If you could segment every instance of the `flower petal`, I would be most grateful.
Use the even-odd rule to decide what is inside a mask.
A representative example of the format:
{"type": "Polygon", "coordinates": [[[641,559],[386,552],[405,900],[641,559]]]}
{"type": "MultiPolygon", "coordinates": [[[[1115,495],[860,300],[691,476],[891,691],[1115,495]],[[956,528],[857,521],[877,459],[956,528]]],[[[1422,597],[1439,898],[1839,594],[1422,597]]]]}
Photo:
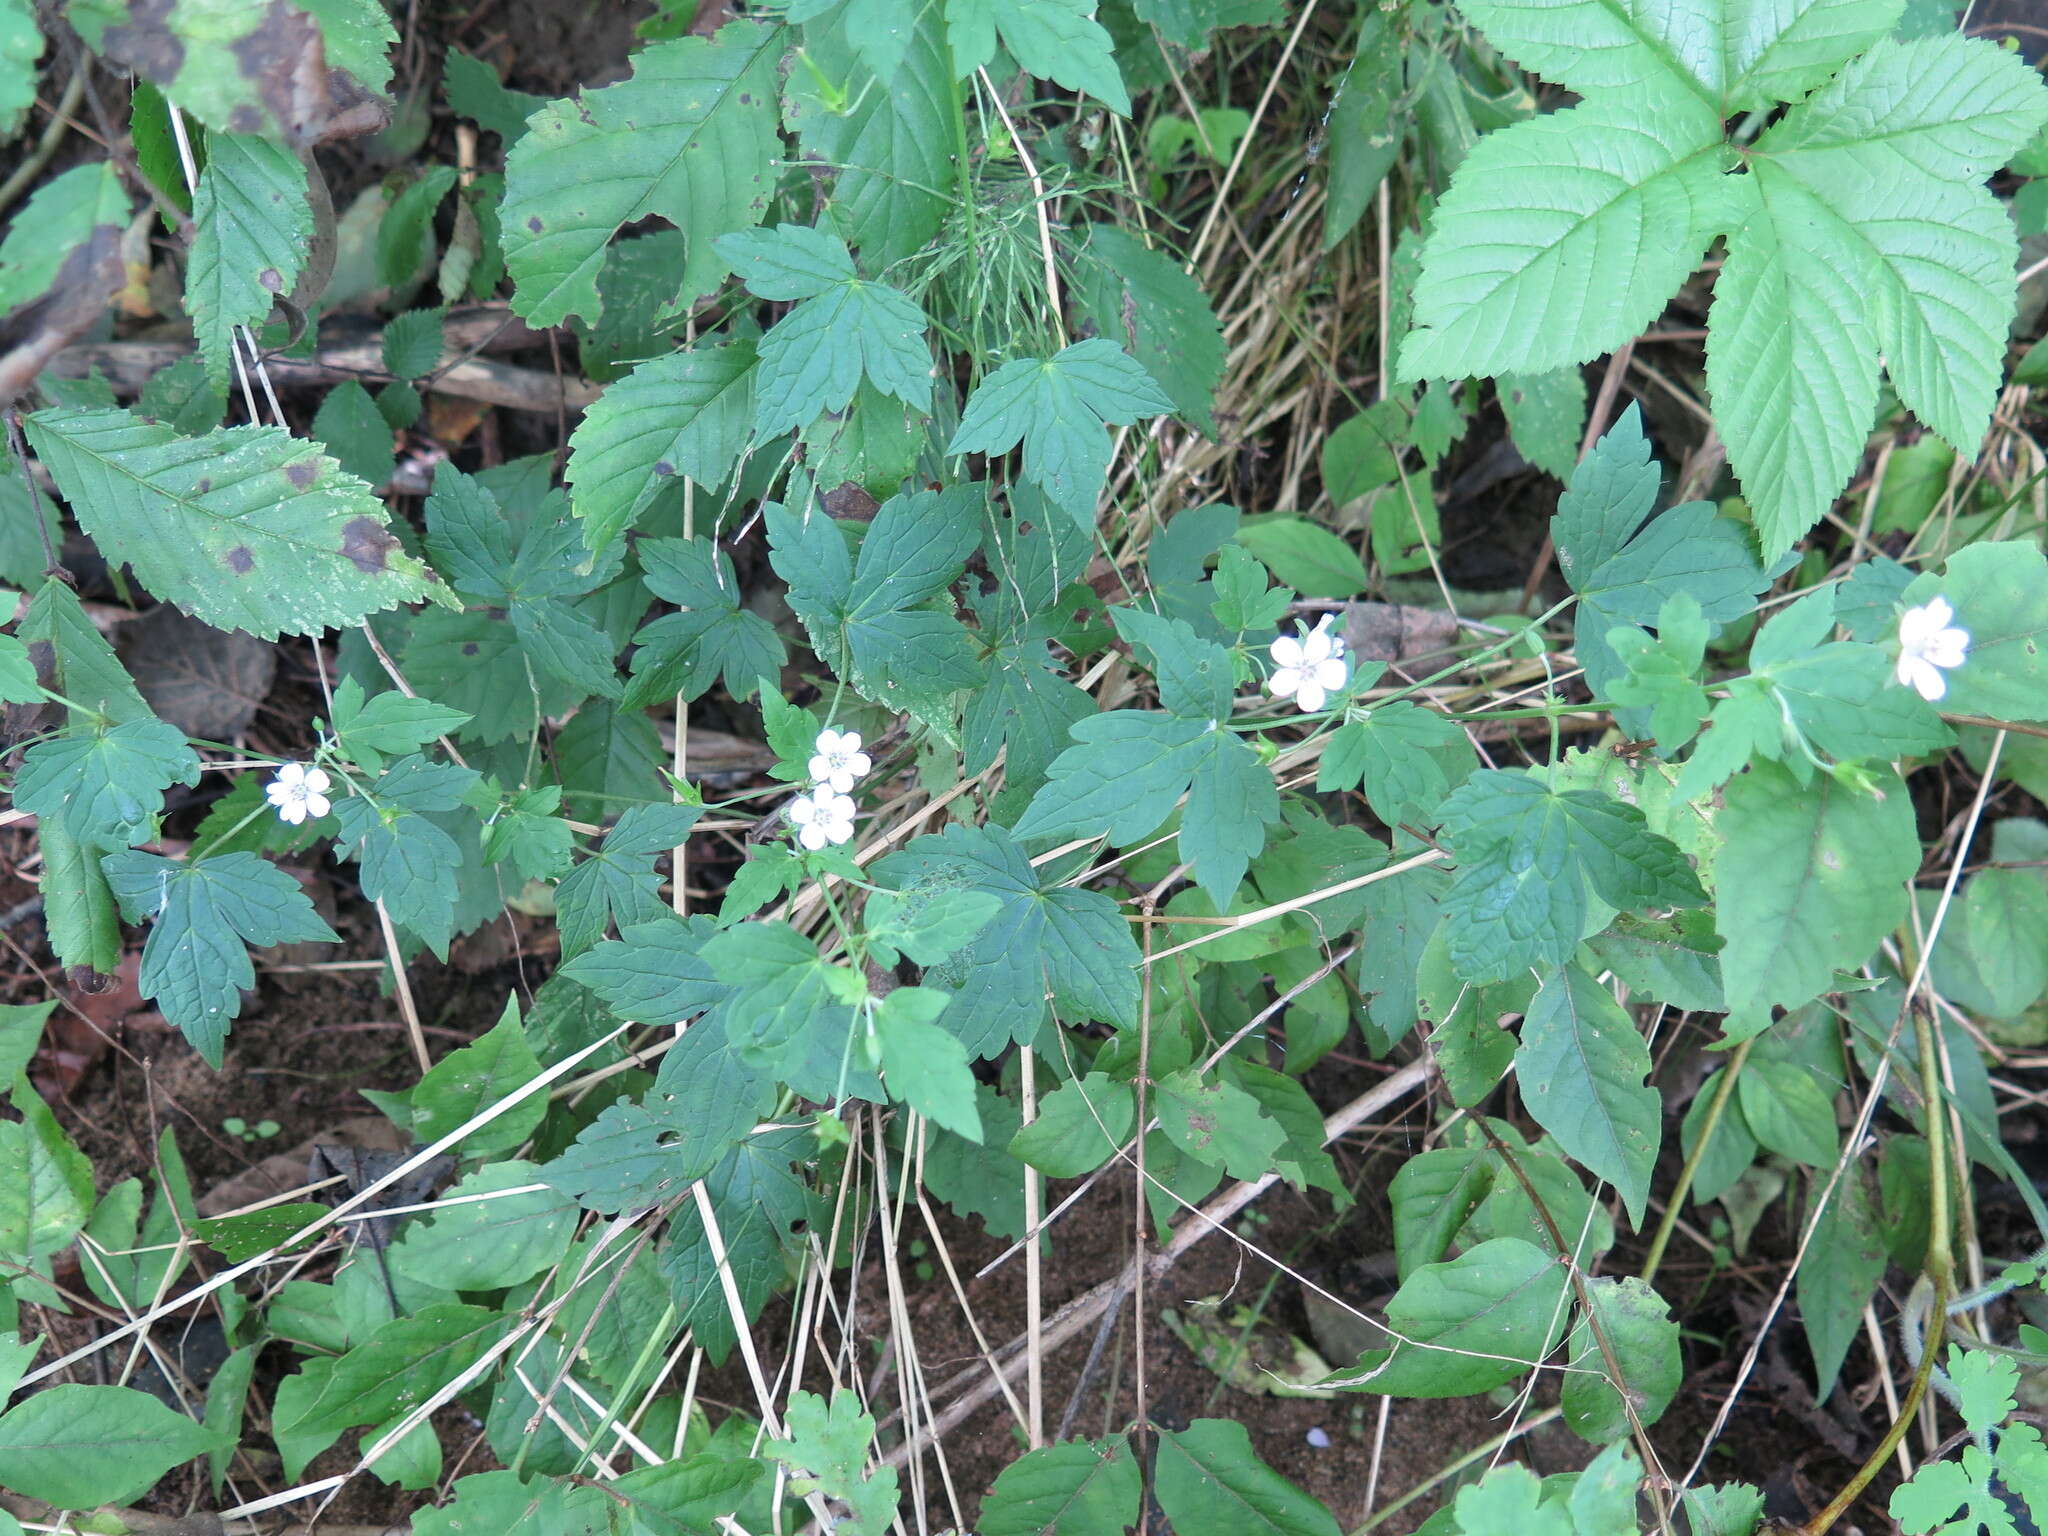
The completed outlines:
{"type": "Polygon", "coordinates": [[[1269,650],[1272,660],[1283,668],[1298,668],[1305,658],[1302,641],[1296,637],[1282,634],[1271,643],[1269,650]]]}
{"type": "Polygon", "coordinates": [[[315,819],[322,818],[328,815],[331,809],[331,803],[327,796],[317,793],[309,793],[304,798],[303,804],[305,812],[315,819]]]}
{"type": "Polygon", "coordinates": [[[1324,691],[1333,692],[1343,689],[1349,675],[1348,662],[1334,657],[1318,663],[1314,670],[1315,681],[1324,691]]]}
{"type": "Polygon", "coordinates": [[[1268,678],[1267,688],[1276,696],[1284,698],[1293,694],[1302,684],[1305,675],[1304,668],[1297,666],[1281,667],[1268,678]]]}
{"type": "Polygon", "coordinates": [[[1923,699],[1933,702],[1942,698],[1946,691],[1946,678],[1940,669],[1923,658],[1902,658],[1902,670],[1910,664],[1911,670],[1910,682],[1923,699]]]}
{"type": "Polygon", "coordinates": [[[1296,696],[1296,704],[1304,713],[1315,713],[1323,710],[1326,700],[1326,690],[1316,678],[1310,677],[1303,680],[1296,696]]]}

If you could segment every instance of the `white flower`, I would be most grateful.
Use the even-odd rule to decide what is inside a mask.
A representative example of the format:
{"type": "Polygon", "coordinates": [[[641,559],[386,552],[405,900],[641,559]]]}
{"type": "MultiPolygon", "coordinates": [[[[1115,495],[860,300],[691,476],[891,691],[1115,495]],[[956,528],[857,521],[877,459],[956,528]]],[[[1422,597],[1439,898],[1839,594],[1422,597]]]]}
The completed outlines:
{"type": "Polygon", "coordinates": [[[280,819],[289,825],[299,825],[308,819],[325,817],[332,807],[326,792],[330,786],[329,776],[322,769],[288,761],[280,766],[277,776],[266,787],[266,798],[276,809],[280,819]]]}
{"type": "Polygon", "coordinates": [[[1963,665],[1970,643],[1969,632],[1951,625],[1955,612],[1947,600],[1938,596],[1925,605],[1907,610],[1901,617],[1899,630],[1900,654],[1895,672],[1899,684],[1913,687],[1926,701],[1937,701],[1945,695],[1947,684],[1942,669],[1953,669],[1963,665]]]}
{"type": "Polygon", "coordinates": [[[1311,714],[1322,710],[1329,694],[1343,688],[1349,676],[1349,663],[1344,659],[1345,641],[1330,630],[1334,616],[1326,613],[1313,629],[1297,636],[1281,635],[1270,645],[1270,655],[1277,667],[1266,686],[1277,697],[1293,697],[1301,710],[1311,714]]]}
{"type": "Polygon", "coordinates": [[[868,774],[872,768],[871,758],[862,751],[862,737],[857,733],[826,728],[819,733],[808,767],[811,779],[841,795],[849,794],[856,781],[868,774]]]}
{"type": "Polygon", "coordinates": [[[853,837],[855,806],[851,798],[820,787],[810,794],[796,796],[787,806],[787,817],[798,829],[798,840],[804,848],[817,852],[828,845],[843,845],[853,837]]]}

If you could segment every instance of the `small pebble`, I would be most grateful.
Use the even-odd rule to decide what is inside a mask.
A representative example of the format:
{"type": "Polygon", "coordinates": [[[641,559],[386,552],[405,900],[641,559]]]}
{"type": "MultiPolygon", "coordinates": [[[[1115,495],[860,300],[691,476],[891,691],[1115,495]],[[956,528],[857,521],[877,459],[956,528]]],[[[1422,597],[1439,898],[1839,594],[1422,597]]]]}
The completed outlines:
{"type": "Polygon", "coordinates": [[[1310,1446],[1319,1449],[1327,1448],[1332,1443],[1329,1434],[1320,1426],[1314,1426],[1307,1430],[1305,1437],[1310,1446]]]}

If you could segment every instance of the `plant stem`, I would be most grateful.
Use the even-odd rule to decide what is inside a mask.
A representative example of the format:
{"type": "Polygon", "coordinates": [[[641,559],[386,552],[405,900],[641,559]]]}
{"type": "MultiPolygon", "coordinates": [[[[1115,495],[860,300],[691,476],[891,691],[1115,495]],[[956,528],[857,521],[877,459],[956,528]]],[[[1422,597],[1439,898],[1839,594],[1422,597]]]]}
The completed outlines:
{"type": "Polygon", "coordinates": [[[1741,1042],[1731,1057],[1707,1111],[1697,1142],[1668,1198],[1665,1211],[1651,1244],[1640,1277],[1646,1285],[1653,1281],[1695,1176],[1735,1087],[1753,1041],[1753,1037],[1741,1042]]]}
{"type": "Polygon", "coordinates": [[[1918,1411],[1936,1367],[1952,1289],[1946,1109],[1933,1029],[1927,1009],[1915,1001],[1908,1001],[1914,1012],[1916,1038],[1919,1050],[1926,1133],[1929,1146],[1929,1241],[1921,1285],[1933,1288],[1926,1335],[1910,1389],[1885,1437],[1836,1497],[1799,1530],[1801,1536],[1822,1536],[1847,1511],[1891,1456],[1918,1411]]]}

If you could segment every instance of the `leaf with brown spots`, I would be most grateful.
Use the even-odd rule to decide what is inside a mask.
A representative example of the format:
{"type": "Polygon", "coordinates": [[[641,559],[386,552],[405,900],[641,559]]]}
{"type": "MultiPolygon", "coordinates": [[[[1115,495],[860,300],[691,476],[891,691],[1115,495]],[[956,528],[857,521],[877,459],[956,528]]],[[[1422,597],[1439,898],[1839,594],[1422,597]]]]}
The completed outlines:
{"type": "Polygon", "coordinates": [[[66,15],[89,48],[156,85],[177,105],[217,132],[278,138],[297,148],[317,141],[326,129],[331,110],[329,71],[320,27],[305,12],[283,0],[253,5],[244,0],[72,0],[66,15]]]}
{"type": "Polygon", "coordinates": [[[267,318],[278,295],[290,292],[306,259],[313,230],[306,170],[297,156],[266,139],[216,133],[208,141],[208,164],[199,179],[194,208],[195,235],[188,267],[185,298],[209,381],[217,391],[228,383],[235,325],[254,327],[267,318]]]}
{"type": "Polygon", "coordinates": [[[367,487],[309,444],[276,428],[244,426],[189,437],[116,409],[59,408],[26,418],[29,440],[70,503],[74,516],[111,562],[126,562],[149,591],[215,628],[244,630],[263,638],[355,625],[369,613],[425,598],[451,600],[424,564],[403,553],[387,529],[385,509],[367,487]]]}
{"type": "Polygon", "coordinates": [[[512,307],[534,327],[556,326],[574,314],[594,323],[604,310],[597,281],[609,242],[620,227],[652,215],[682,229],[690,243],[667,313],[678,313],[717,285],[729,270],[708,237],[755,225],[766,208],[778,152],[776,67],[784,46],[781,27],[737,20],[710,39],[686,38],[652,45],[637,55],[630,80],[548,104],[509,154],[500,219],[507,266],[516,284],[512,307]]]}

